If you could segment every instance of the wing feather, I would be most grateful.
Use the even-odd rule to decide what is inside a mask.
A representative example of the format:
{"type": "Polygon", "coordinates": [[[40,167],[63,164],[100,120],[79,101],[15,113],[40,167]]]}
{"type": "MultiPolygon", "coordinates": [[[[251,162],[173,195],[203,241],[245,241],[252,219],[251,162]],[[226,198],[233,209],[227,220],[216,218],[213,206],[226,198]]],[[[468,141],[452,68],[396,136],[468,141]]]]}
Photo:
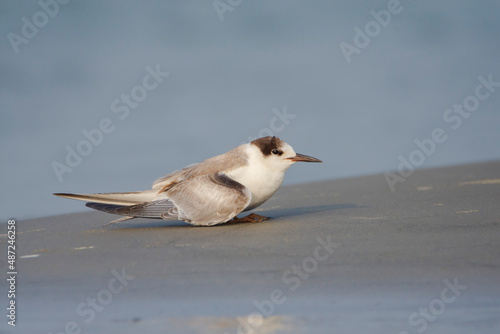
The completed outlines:
{"type": "Polygon", "coordinates": [[[166,193],[167,195],[178,210],[178,218],[194,225],[213,225],[225,222],[244,210],[251,201],[251,193],[248,189],[238,182],[232,179],[224,173],[214,173],[216,174],[203,175],[190,179],[178,184],[166,193]]]}
{"type": "Polygon", "coordinates": [[[85,205],[91,208],[109,213],[127,216],[137,218],[166,219],[178,219],[177,210],[172,202],[167,199],[163,199],[145,203],[127,206],[89,202],[85,205]]]}
{"type": "Polygon", "coordinates": [[[192,164],[182,169],[166,175],[154,181],[152,188],[161,192],[167,191],[175,187],[179,184],[197,177],[205,175],[211,175],[223,171],[228,171],[249,164],[242,151],[244,145],[241,145],[226,153],[206,160],[200,163],[192,164]]]}
{"type": "Polygon", "coordinates": [[[152,201],[152,202],[123,207],[117,210],[116,213],[127,216],[140,217],[145,218],[168,219],[178,219],[177,210],[172,202],[168,199],[161,199],[163,200],[152,201]]]}

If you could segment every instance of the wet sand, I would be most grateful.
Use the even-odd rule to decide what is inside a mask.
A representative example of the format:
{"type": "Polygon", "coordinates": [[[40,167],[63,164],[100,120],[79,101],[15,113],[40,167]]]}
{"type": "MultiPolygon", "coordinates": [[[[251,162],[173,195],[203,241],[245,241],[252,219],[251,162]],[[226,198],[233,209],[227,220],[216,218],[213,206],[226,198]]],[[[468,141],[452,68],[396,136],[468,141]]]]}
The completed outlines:
{"type": "MultiPolygon", "coordinates": [[[[221,225],[213,227],[192,227],[185,223],[150,220],[134,220],[103,228],[114,216],[94,211],[18,222],[17,327],[7,326],[5,316],[0,327],[2,332],[23,333],[128,333],[390,333],[499,333],[500,326],[500,161],[417,171],[391,192],[383,175],[377,175],[284,187],[270,200],[254,212],[273,217],[270,221],[221,225]]],[[[7,271],[4,259],[1,270],[7,271]]],[[[5,245],[4,234],[0,240],[5,245]]]]}

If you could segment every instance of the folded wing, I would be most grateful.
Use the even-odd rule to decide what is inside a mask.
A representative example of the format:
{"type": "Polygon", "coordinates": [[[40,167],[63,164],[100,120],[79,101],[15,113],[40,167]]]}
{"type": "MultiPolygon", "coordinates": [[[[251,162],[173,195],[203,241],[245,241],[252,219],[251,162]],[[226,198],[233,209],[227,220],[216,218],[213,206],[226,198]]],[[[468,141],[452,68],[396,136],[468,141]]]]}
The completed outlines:
{"type": "Polygon", "coordinates": [[[90,202],[85,205],[91,208],[97,210],[113,214],[122,215],[134,218],[168,219],[177,219],[177,213],[175,207],[171,201],[166,199],[127,206],[90,202]]]}
{"type": "Polygon", "coordinates": [[[248,189],[238,182],[232,179],[223,172],[213,174],[200,176],[186,180],[169,189],[166,194],[178,210],[178,219],[186,221],[194,225],[213,225],[225,222],[229,220],[245,209],[251,201],[251,193],[248,189]]]}

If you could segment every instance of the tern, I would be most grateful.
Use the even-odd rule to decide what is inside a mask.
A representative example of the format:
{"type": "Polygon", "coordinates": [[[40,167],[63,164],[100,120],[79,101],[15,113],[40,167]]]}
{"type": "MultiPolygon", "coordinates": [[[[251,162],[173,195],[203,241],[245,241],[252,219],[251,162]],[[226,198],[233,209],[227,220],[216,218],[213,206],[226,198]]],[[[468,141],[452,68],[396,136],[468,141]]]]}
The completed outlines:
{"type": "Polygon", "coordinates": [[[260,138],[239,146],[225,153],[206,160],[200,163],[191,165],[157,179],[150,190],[133,192],[87,194],[55,193],[54,195],[66,198],[87,201],[86,206],[93,209],[124,216],[111,222],[107,225],[135,218],[178,220],[197,226],[211,226],[231,221],[262,221],[270,218],[252,213],[248,216],[240,219],[236,217],[239,213],[255,209],[269,199],[282,185],[285,173],[295,162],[322,162],[321,160],[305,155],[296,153],[290,144],[274,136],[260,138]]]}

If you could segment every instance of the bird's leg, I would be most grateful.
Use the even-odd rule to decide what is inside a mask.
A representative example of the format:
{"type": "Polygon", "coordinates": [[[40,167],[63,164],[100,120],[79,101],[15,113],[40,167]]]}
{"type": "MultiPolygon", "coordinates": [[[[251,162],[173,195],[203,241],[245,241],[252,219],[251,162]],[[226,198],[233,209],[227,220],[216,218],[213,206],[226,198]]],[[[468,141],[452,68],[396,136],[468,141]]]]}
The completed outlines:
{"type": "Polygon", "coordinates": [[[255,213],[251,213],[251,214],[245,217],[242,218],[244,219],[248,219],[252,222],[260,222],[271,219],[271,217],[270,217],[259,215],[255,213]]]}
{"type": "Polygon", "coordinates": [[[235,217],[229,221],[227,222],[231,223],[246,222],[255,223],[264,221],[270,219],[270,217],[263,216],[253,213],[250,214],[244,217],[240,218],[235,217]]]}

